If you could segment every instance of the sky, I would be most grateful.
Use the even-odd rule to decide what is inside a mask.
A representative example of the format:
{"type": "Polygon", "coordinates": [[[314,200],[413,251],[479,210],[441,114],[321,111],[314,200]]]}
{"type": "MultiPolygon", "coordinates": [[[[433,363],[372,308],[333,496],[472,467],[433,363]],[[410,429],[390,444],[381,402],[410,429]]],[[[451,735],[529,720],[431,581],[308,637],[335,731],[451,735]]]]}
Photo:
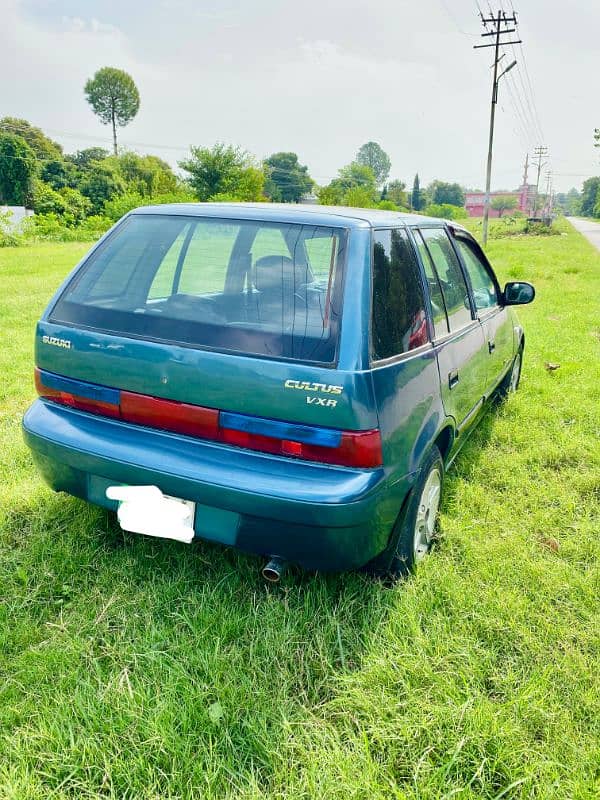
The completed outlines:
{"type": "MultiPolygon", "coordinates": [[[[410,183],[418,171],[423,185],[434,179],[456,181],[470,188],[484,187],[491,89],[493,50],[472,48],[483,41],[477,0],[361,0],[127,0],[0,0],[0,114],[24,118],[43,129],[69,152],[96,145],[111,146],[111,131],[100,123],[85,101],[83,86],[99,67],[114,66],[130,72],[141,93],[141,109],[132,123],[118,133],[126,149],[157,154],[175,166],[192,145],[212,146],[217,140],[241,146],[260,159],[280,150],[295,151],[319,185],[330,181],[365,141],[376,140],[392,158],[391,177],[410,183]]],[[[600,149],[593,148],[593,130],[600,125],[600,109],[595,101],[599,60],[600,1],[573,0],[567,5],[538,0],[498,0],[492,9],[517,10],[522,45],[507,49],[504,65],[517,58],[518,65],[500,81],[496,125],[492,189],[511,189],[522,183],[524,156],[540,143],[549,147],[549,163],[542,168],[542,187],[547,169],[552,169],[555,190],[565,191],[600,171],[600,149]]],[[[485,14],[490,6],[478,0],[485,14]]]]}

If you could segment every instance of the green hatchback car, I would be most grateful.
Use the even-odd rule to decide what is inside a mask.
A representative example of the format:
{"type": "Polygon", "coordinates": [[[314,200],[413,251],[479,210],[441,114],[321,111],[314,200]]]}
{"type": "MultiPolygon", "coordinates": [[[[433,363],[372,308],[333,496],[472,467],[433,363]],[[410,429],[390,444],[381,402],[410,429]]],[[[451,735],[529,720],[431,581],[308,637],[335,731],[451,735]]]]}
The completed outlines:
{"type": "Polygon", "coordinates": [[[318,570],[366,569],[393,577],[409,570],[431,549],[445,473],[490,399],[518,388],[526,336],[512,308],[535,298],[532,285],[515,281],[501,287],[483,251],[465,229],[438,219],[373,210],[266,204],[210,204],[153,206],[130,212],[94,246],[56,293],[36,327],[35,372],[39,398],[24,416],[24,435],[42,475],[52,487],[115,510],[124,530],[186,542],[204,538],[263,556],[265,578],[278,580],[287,561],[318,570]]]}

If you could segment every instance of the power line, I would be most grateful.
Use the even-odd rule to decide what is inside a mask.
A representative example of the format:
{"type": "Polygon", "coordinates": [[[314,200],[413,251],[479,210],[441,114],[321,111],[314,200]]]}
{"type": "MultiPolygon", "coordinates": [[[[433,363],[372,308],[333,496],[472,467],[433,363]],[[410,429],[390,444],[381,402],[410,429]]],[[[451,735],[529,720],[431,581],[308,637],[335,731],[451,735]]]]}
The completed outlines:
{"type": "Polygon", "coordinates": [[[447,15],[451,20],[459,33],[462,35],[472,38],[477,38],[477,34],[470,33],[462,29],[462,28],[450,6],[448,5],[447,0],[440,0],[441,4],[445,10],[447,15]]]}

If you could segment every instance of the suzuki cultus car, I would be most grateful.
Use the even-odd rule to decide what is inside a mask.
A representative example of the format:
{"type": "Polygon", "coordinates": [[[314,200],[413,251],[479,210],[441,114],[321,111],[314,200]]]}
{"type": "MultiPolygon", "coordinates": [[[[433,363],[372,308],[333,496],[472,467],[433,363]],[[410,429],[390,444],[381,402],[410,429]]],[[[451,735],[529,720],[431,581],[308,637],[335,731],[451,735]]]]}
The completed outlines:
{"type": "Polygon", "coordinates": [[[533,286],[515,281],[501,288],[482,250],[466,230],[438,219],[373,210],[262,204],[191,204],[141,208],[125,216],[83,259],[56,294],[37,326],[35,379],[39,397],[24,417],[24,435],[40,471],[51,487],[117,511],[123,529],[188,542],[200,537],[265,557],[265,576],[276,581],[287,561],[316,570],[368,569],[393,576],[406,572],[431,548],[446,470],[490,399],[518,388],[525,337],[511,306],[533,300],[533,286]]]}

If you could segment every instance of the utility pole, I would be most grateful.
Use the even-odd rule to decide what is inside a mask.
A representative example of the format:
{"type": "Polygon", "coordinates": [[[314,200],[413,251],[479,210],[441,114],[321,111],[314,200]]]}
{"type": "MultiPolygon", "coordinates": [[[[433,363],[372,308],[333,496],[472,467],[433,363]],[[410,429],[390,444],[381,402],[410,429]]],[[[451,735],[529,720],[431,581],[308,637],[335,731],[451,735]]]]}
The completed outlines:
{"type": "Polygon", "coordinates": [[[546,170],[546,183],[545,204],[544,206],[545,216],[550,216],[551,200],[552,174],[551,170],[546,170]]]}
{"type": "Polygon", "coordinates": [[[532,216],[535,217],[537,212],[538,204],[539,186],[541,169],[547,162],[541,160],[546,157],[548,153],[548,147],[541,145],[535,148],[534,153],[534,163],[537,168],[536,188],[535,192],[533,212],[532,216]]]}
{"type": "Polygon", "coordinates": [[[527,152],[524,167],[523,182],[522,186],[527,186],[528,178],[528,166],[529,162],[528,161],[529,154],[527,152]]]}
{"type": "Polygon", "coordinates": [[[510,28],[510,24],[516,25],[517,21],[516,14],[508,15],[503,10],[499,10],[495,16],[491,14],[487,17],[481,14],[481,20],[485,30],[481,37],[493,37],[494,40],[487,44],[474,45],[475,49],[494,47],[495,54],[493,68],[493,75],[488,150],[486,176],[486,187],[484,205],[483,232],[483,243],[487,245],[490,201],[490,194],[495,112],[498,94],[498,85],[500,78],[517,64],[515,59],[498,75],[498,64],[502,57],[499,51],[501,46],[512,44],[519,44],[523,40],[506,41],[501,38],[507,34],[516,32],[516,27],[510,28]]]}
{"type": "Polygon", "coordinates": [[[524,167],[524,171],[522,184],[521,189],[521,211],[525,210],[528,211],[529,209],[529,196],[528,177],[529,155],[527,152],[524,167]]]}

